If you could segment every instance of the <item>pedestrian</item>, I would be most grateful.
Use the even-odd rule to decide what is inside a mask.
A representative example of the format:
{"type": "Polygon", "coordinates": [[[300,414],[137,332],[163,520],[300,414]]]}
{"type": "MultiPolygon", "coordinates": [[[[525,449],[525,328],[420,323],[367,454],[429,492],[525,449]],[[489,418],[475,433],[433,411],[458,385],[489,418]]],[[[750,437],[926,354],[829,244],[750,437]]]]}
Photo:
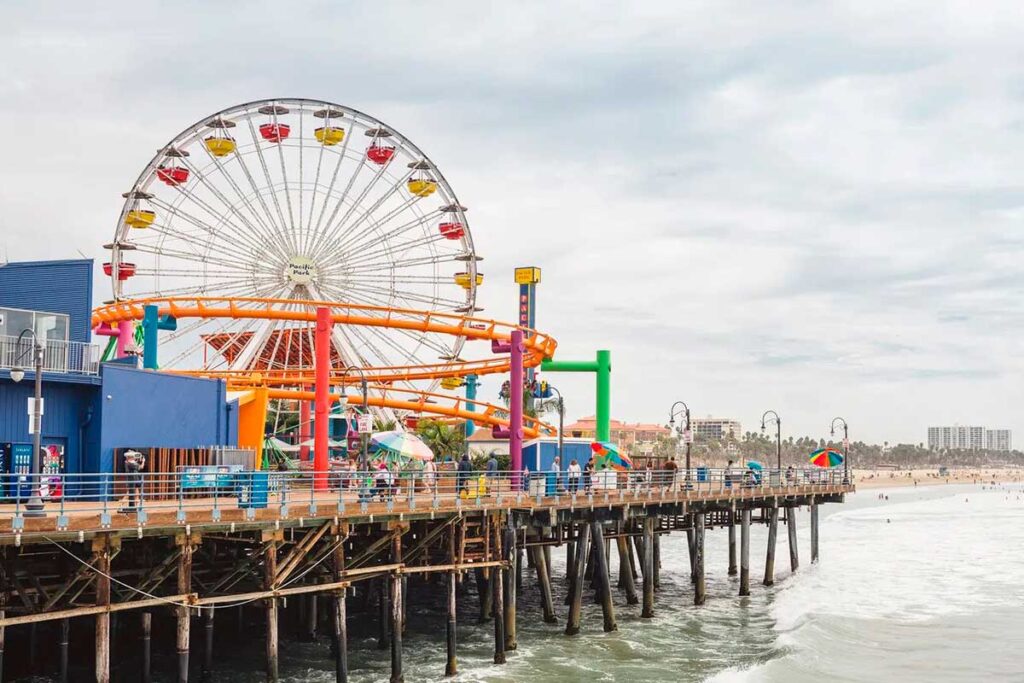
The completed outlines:
{"type": "Polygon", "coordinates": [[[724,474],[725,487],[730,488],[732,484],[733,469],[734,461],[730,459],[727,463],[724,474]]]}
{"type": "Polygon", "coordinates": [[[433,459],[429,459],[424,465],[423,472],[423,479],[428,492],[433,493],[436,491],[436,487],[437,469],[433,459]]]}
{"type": "Polygon", "coordinates": [[[486,475],[488,487],[495,491],[498,484],[498,463],[495,451],[491,451],[489,458],[486,464],[486,475]]]}
{"type": "Polygon", "coordinates": [[[649,491],[651,490],[653,482],[653,470],[651,461],[648,459],[645,467],[643,483],[646,490],[649,491]]]}
{"type": "Polygon", "coordinates": [[[124,455],[125,467],[127,483],[129,492],[128,501],[128,506],[124,511],[133,511],[138,509],[141,505],[142,471],[145,467],[146,458],[140,451],[134,450],[127,450],[124,455]]]}
{"type": "Polygon", "coordinates": [[[573,458],[568,467],[568,483],[570,492],[574,494],[578,491],[582,472],[577,459],[573,458]]]}
{"type": "Polygon", "coordinates": [[[788,465],[786,471],[786,479],[787,485],[791,485],[795,483],[795,471],[792,465],[788,465]]]}
{"type": "Polygon", "coordinates": [[[666,485],[670,490],[675,491],[676,489],[676,482],[678,470],[678,466],[674,459],[674,456],[670,456],[669,460],[665,465],[665,471],[666,485]]]}
{"type": "Polygon", "coordinates": [[[583,475],[583,483],[585,491],[589,493],[592,492],[595,467],[593,458],[589,458],[584,468],[583,475]]]}
{"type": "Polygon", "coordinates": [[[457,493],[460,495],[468,489],[469,482],[472,475],[473,469],[472,465],[469,459],[468,454],[464,453],[458,465],[457,485],[458,489],[457,493]]]}
{"type": "Polygon", "coordinates": [[[554,484],[554,492],[557,494],[561,489],[561,465],[559,456],[555,456],[553,460],[551,469],[554,479],[553,486],[554,484]]]}

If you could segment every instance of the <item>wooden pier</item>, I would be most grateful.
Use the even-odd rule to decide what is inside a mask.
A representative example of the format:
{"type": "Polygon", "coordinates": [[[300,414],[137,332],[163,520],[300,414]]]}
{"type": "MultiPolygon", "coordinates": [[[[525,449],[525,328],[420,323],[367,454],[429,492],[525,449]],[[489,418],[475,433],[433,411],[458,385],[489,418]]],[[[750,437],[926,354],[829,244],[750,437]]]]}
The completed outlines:
{"type": "Polygon", "coordinates": [[[337,681],[349,681],[348,626],[353,609],[376,621],[379,647],[390,652],[391,681],[403,681],[403,635],[409,592],[426,582],[446,599],[436,627],[446,642],[446,660],[437,664],[437,676],[458,673],[457,602],[470,598],[462,583],[475,584],[481,619],[494,623],[494,663],[502,663],[517,646],[517,619],[542,619],[570,636],[592,629],[617,630],[614,591],[622,591],[628,608],[638,603],[642,618],[656,618],[661,535],[677,532],[687,534],[694,605],[706,602],[704,536],[713,530],[729,534],[728,574],[739,574],[738,595],[750,595],[750,525],[768,525],[763,585],[774,583],[775,545],[780,517],[788,527],[791,569],[800,566],[795,536],[799,519],[811,526],[810,562],[818,561],[818,504],[841,502],[853,486],[836,481],[755,486],[655,486],[552,496],[512,491],[511,480],[495,485],[488,496],[464,499],[454,495],[410,496],[366,503],[342,494],[309,492],[259,511],[240,509],[217,500],[193,501],[186,509],[153,506],[144,514],[96,510],[95,504],[68,503],[60,516],[51,510],[42,518],[17,517],[7,505],[0,509],[0,665],[5,641],[19,629],[32,647],[17,653],[19,673],[44,673],[33,652],[42,633],[58,645],[58,656],[46,659],[45,671],[68,681],[69,647],[77,653],[82,638],[93,639],[95,681],[109,682],[112,661],[124,661],[125,655],[112,651],[114,620],[129,621],[140,637],[130,656],[141,680],[150,681],[155,623],[160,619],[160,634],[173,633],[178,681],[207,679],[214,665],[214,632],[236,622],[239,629],[261,627],[264,635],[266,681],[278,681],[281,602],[304,609],[303,631],[313,638],[321,624],[328,624],[337,681]],[[541,614],[525,613],[516,607],[525,564],[533,571],[541,598],[541,614]],[[568,589],[564,612],[550,573],[552,548],[566,548],[568,589]],[[583,596],[592,585],[602,611],[602,625],[583,622],[583,596]],[[617,556],[618,574],[614,583],[609,566],[617,556]]]}

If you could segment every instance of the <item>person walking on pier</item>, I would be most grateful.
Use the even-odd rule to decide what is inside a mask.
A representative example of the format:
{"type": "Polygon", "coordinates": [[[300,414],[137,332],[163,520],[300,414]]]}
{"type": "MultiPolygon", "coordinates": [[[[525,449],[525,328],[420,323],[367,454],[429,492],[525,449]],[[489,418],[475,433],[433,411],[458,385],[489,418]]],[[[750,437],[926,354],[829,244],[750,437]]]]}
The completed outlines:
{"type": "Polygon", "coordinates": [[[559,456],[556,455],[553,460],[551,470],[554,479],[553,483],[554,491],[556,494],[561,491],[561,465],[559,456]]]}
{"type": "Polygon", "coordinates": [[[569,465],[567,474],[569,491],[573,494],[577,493],[582,472],[577,460],[574,458],[569,465]]]}
{"type": "Polygon", "coordinates": [[[473,469],[467,453],[464,453],[458,465],[457,473],[457,492],[460,496],[463,491],[467,491],[470,478],[471,478],[473,469]]]}
{"type": "Polygon", "coordinates": [[[498,462],[495,450],[491,451],[489,458],[486,464],[486,473],[487,485],[493,495],[497,493],[498,479],[498,462]]]}
{"type": "Polygon", "coordinates": [[[128,506],[121,511],[128,512],[137,510],[140,506],[141,501],[142,477],[141,473],[145,466],[146,458],[140,451],[134,450],[127,450],[124,455],[125,470],[127,474],[128,496],[128,506]]]}
{"type": "Polygon", "coordinates": [[[423,480],[428,493],[432,494],[436,493],[436,488],[437,470],[435,462],[432,459],[425,462],[423,470],[423,480]]]}
{"type": "Polygon", "coordinates": [[[583,472],[583,482],[584,490],[588,493],[592,492],[595,468],[595,467],[593,458],[589,458],[585,466],[583,472]]]}
{"type": "Polygon", "coordinates": [[[674,459],[674,456],[670,456],[669,460],[665,465],[665,477],[666,481],[665,484],[668,489],[672,491],[676,491],[676,482],[678,467],[674,459]]]}

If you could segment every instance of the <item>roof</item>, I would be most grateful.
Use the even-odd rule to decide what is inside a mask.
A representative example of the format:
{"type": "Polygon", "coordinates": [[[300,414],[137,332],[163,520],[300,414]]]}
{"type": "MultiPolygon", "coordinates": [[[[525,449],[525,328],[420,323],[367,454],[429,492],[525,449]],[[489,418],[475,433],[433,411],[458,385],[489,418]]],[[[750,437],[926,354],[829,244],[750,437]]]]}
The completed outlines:
{"type": "MultiPolygon", "coordinates": [[[[630,431],[650,431],[668,434],[671,430],[659,424],[649,423],[635,423],[631,424],[614,419],[610,419],[610,428],[613,430],[630,431]]],[[[565,426],[565,431],[578,430],[591,430],[596,428],[596,418],[593,416],[585,416],[573,423],[565,426]]]]}

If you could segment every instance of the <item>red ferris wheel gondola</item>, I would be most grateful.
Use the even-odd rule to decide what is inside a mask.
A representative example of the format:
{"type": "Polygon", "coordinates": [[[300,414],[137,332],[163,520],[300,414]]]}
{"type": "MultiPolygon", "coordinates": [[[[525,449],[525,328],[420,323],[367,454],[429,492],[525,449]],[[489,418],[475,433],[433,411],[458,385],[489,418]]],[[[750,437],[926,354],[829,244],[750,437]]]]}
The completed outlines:
{"type": "Polygon", "coordinates": [[[188,180],[190,173],[189,169],[180,165],[177,160],[182,159],[188,156],[188,152],[171,147],[164,150],[164,154],[169,160],[162,164],[156,169],[157,178],[169,186],[174,187],[184,184],[188,180]]]}
{"type": "Polygon", "coordinates": [[[366,131],[364,134],[373,139],[366,151],[367,158],[372,162],[378,165],[385,165],[395,156],[395,146],[384,144],[380,141],[391,137],[391,133],[387,130],[383,128],[373,128],[366,131]]]}
{"type": "Polygon", "coordinates": [[[271,121],[264,123],[259,126],[259,131],[262,138],[266,141],[273,143],[279,143],[288,138],[290,134],[290,125],[278,122],[278,116],[289,113],[289,110],[285,107],[276,104],[262,107],[258,109],[259,113],[266,115],[271,117],[271,121]]]}

